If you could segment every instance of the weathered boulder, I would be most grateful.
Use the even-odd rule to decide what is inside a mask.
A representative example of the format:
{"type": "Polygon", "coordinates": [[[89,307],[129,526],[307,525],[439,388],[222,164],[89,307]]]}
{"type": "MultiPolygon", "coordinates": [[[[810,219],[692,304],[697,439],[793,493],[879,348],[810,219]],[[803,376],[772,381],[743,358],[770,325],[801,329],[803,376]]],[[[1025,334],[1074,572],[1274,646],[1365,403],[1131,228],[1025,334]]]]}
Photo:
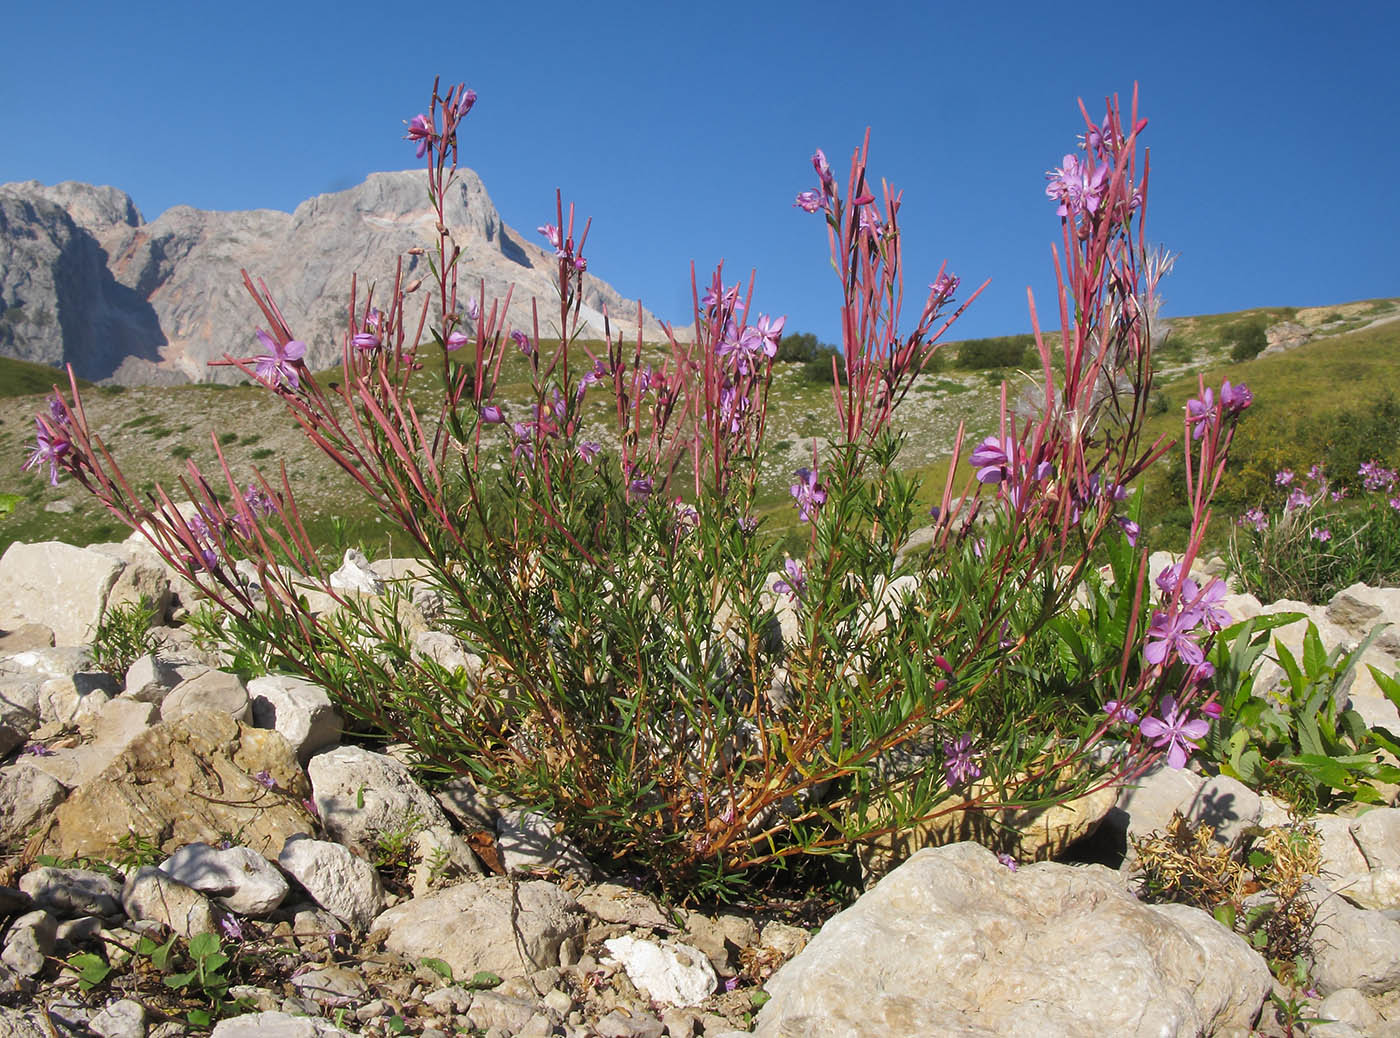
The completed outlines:
{"type": "Polygon", "coordinates": [[[312,682],[287,675],[265,675],[248,682],[247,691],[251,701],[253,722],[259,727],[274,729],[284,736],[292,746],[301,761],[305,763],[316,753],[336,743],[340,737],[343,721],[333,706],[325,689],[312,682]]]}
{"type": "Polygon", "coordinates": [[[266,858],[247,847],[239,846],[216,848],[204,843],[194,843],[181,848],[160,864],[160,870],[172,878],[217,901],[225,908],[240,915],[262,916],[276,909],[287,895],[289,887],[282,875],[266,858]]]}
{"type": "Polygon", "coordinates": [[[55,541],[32,544],[13,542],[0,559],[0,613],[0,626],[12,627],[24,622],[43,624],[52,630],[58,645],[74,645],[90,642],[107,603],[108,595],[126,564],[104,553],[55,541]]]}
{"type": "Polygon", "coordinates": [[[315,840],[302,835],[287,840],[277,859],[281,868],[298,881],[317,903],[348,925],[359,930],[364,930],[383,908],[385,895],[379,876],[369,862],[353,854],[341,844],[315,840]]]}
{"type": "Polygon", "coordinates": [[[214,843],[235,832],[245,845],[265,855],[277,852],[292,834],[312,832],[315,824],[301,803],[310,793],[291,746],[277,733],[241,725],[228,715],[204,713],[153,726],[131,741],[97,777],[85,783],[54,812],[47,830],[41,832],[33,849],[65,858],[88,856],[102,858],[119,854],[119,841],[131,839],[133,832],[168,854],[191,842],[214,843]]]}
{"type": "Polygon", "coordinates": [[[219,914],[208,898],[192,888],[177,881],[156,867],[147,866],[138,869],[128,876],[123,888],[122,905],[131,920],[155,920],[186,938],[202,933],[217,933],[219,914]]]}
{"type": "Polygon", "coordinates": [[[191,715],[206,712],[225,713],[237,721],[250,722],[253,716],[248,689],[237,675],[222,670],[208,669],[179,683],[161,700],[160,711],[162,720],[167,722],[191,715]]]}
{"type": "Polygon", "coordinates": [[[1268,967],[1247,943],[1198,910],[1182,906],[1146,906],[1129,895],[1116,874],[1097,866],[1073,867],[1043,862],[1011,872],[982,846],[959,844],[919,852],[824,927],[808,946],[766,983],[772,998],[760,1011],[756,1033],[763,1036],[946,1033],[973,1036],[1032,1034],[1039,1036],[1192,1036],[1247,1029],[1272,985],[1268,967]]]}
{"type": "Polygon", "coordinates": [[[375,931],[386,931],[386,948],[412,958],[435,957],[449,963],[456,977],[469,977],[484,969],[506,978],[523,976],[561,963],[561,948],[582,938],[587,916],[572,897],[553,884],[538,880],[515,883],[503,876],[470,881],[409,901],[383,912],[373,923],[375,931]]]}
{"type": "Polygon", "coordinates": [[[449,827],[449,822],[436,800],[414,782],[407,766],[389,756],[347,744],[312,756],[306,767],[322,823],[331,837],[354,850],[369,854],[381,838],[387,835],[408,835],[425,828],[449,827]]]}

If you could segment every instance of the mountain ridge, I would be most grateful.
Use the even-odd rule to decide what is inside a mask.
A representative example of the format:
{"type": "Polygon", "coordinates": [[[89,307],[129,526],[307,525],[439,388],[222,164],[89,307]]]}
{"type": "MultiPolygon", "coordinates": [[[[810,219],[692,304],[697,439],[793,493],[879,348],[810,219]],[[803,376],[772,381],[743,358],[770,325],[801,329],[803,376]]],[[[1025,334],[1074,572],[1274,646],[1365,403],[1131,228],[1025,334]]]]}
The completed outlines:
{"type": "MultiPolygon", "coordinates": [[[[208,367],[210,361],[258,352],[253,333],[260,315],[241,285],[242,268],[268,285],[296,335],[308,343],[307,364],[324,368],[339,359],[351,274],[364,286],[391,276],[401,255],[408,275],[428,271],[426,259],[408,250],[428,245],[436,225],[423,170],[372,173],[356,187],[307,198],[290,213],[273,209],[222,211],[176,205],[147,222],[129,195],[117,188],[70,181],[50,186],[34,180],[0,184],[0,355],[56,366],[71,363],[82,378],[131,385],[240,381],[237,369],[208,367]]],[[[488,299],[515,287],[508,321],[528,328],[532,298],[546,315],[554,310],[554,256],[503,222],[479,176],[462,168],[449,190],[444,217],[461,249],[459,289],[472,295],[483,280],[488,299]]],[[[585,274],[581,322],[585,336],[601,336],[605,307],[614,328],[635,329],[637,305],[597,278],[585,274]]],[[[660,338],[657,319],[643,310],[644,332],[660,338]]]]}

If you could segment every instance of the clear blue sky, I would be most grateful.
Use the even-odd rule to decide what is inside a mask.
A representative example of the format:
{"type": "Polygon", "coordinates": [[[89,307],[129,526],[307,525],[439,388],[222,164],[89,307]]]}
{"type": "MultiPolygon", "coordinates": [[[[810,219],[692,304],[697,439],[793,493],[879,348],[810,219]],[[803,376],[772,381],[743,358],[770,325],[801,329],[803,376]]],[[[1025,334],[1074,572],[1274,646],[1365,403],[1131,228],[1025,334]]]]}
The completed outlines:
{"type": "Polygon", "coordinates": [[[836,338],[836,297],[821,220],[790,207],[795,193],[814,184],[808,157],[820,145],[840,173],[867,125],[872,126],[872,171],[902,188],[908,282],[918,297],[944,258],[966,284],[994,280],[957,329],[958,338],[1026,330],[1025,287],[1049,303],[1049,247],[1059,230],[1043,181],[1082,129],[1076,97],[1101,113],[1103,96],[1140,85],[1152,156],[1148,233],[1183,257],[1164,290],[1169,314],[1207,313],[1266,305],[1309,305],[1400,293],[1400,76],[1395,72],[1400,15],[1390,2],[1152,4],[755,2],[726,4],[532,2],[392,5],[357,2],[10,4],[0,90],[0,180],[81,180],[126,189],[148,220],[180,202],[208,209],[292,208],[309,196],[352,186],[371,172],[414,165],[402,122],[424,108],[434,74],[469,83],[481,96],[463,139],[463,162],[480,172],[505,221],[526,234],[552,216],[555,186],[595,220],[588,251],[592,270],[666,319],[688,320],[688,261],[705,270],[723,256],[730,277],[758,268],[756,310],[789,314],[789,328],[836,338]]]}

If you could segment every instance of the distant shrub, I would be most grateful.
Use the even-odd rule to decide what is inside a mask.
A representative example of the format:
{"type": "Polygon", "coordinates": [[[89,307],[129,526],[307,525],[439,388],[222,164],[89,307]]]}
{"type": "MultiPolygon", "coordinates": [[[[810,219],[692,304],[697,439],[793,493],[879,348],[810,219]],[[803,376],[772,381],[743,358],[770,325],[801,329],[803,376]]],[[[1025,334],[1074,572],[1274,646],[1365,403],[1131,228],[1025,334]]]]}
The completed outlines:
{"type": "Polygon", "coordinates": [[[782,337],[779,343],[775,361],[786,363],[805,363],[811,361],[822,347],[814,333],[793,333],[782,337]]]}
{"type": "Polygon", "coordinates": [[[803,364],[803,375],[809,382],[828,384],[833,383],[833,360],[839,365],[840,361],[839,351],[831,347],[820,347],[811,358],[803,364]]]}
{"type": "Polygon", "coordinates": [[[1033,335],[1019,335],[967,340],[958,345],[957,366],[965,370],[974,370],[1017,367],[1023,364],[1026,351],[1034,342],[1033,335]]]}
{"type": "Polygon", "coordinates": [[[1231,357],[1233,361],[1240,362],[1251,359],[1259,354],[1267,345],[1266,322],[1261,317],[1237,322],[1227,327],[1223,334],[1225,341],[1231,344],[1231,357]]]}

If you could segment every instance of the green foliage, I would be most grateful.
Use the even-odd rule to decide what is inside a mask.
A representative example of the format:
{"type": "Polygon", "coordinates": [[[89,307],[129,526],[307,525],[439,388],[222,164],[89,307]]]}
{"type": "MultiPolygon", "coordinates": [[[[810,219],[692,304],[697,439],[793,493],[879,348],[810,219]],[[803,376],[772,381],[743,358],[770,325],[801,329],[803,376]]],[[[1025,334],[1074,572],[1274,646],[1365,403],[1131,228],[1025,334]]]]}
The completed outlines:
{"type": "Polygon", "coordinates": [[[994,369],[1023,366],[1026,353],[1034,344],[1034,336],[1029,334],[966,340],[958,344],[956,365],[963,370],[994,369]]]}
{"type": "Polygon", "coordinates": [[[1267,345],[1267,321],[1263,318],[1253,318],[1239,321],[1227,327],[1223,333],[1223,340],[1231,345],[1230,356],[1233,361],[1239,362],[1251,359],[1259,354],[1267,345]]]}
{"type": "Polygon", "coordinates": [[[120,680],[136,660],[155,651],[159,643],[150,630],[156,618],[156,611],[149,599],[143,598],[139,601],[122,603],[105,610],[93,636],[92,653],[94,663],[102,670],[120,680]]]}
{"type": "MultiPolygon", "coordinates": [[[[67,375],[62,369],[7,357],[0,357],[0,398],[43,394],[50,392],[56,384],[66,388],[68,383],[67,375]]],[[[80,388],[87,389],[92,387],[94,383],[79,379],[80,388]]],[[[33,431],[32,421],[28,428],[33,431]]]]}
{"type": "Polygon", "coordinates": [[[777,352],[774,358],[775,362],[784,363],[806,363],[812,360],[822,346],[814,333],[789,333],[780,339],[777,352]]]}
{"type": "Polygon", "coordinates": [[[808,382],[820,384],[830,384],[834,381],[833,370],[833,363],[839,367],[842,363],[842,358],[838,350],[832,347],[823,346],[816,349],[813,354],[803,365],[803,376],[808,382]]]}
{"type": "Polygon", "coordinates": [[[205,933],[193,935],[186,943],[173,933],[161,943],[147,935],[141,936],[125,960],[114,960],[92,952],[74,953],[63,964],[76,974],[80,989],[86,992],[107,982],[116,975],[129,974],[134,977],[144,970],[134,960],[144,960],[160,976],[161,984],[170,993],[172,1007],[178,1006],[184,1013],[186,1021],[195,1027],[208,1028],[219,1019],[247,1011],[245,1003],[227,998],[232,981],[227,971],[235,962],[216,935],[205,933]]]}
{"type": "MultiPolygon", "coordinates": [[[[1345,690],[1360,659],[1379,631],[1349,651],[1340,646],[1326,653],[1314,624],[1309,623],[1300,661],[1279,638],[1274,639],[1272,654],[1284,673],[1283,687],[1264,695],[1254,694],[1258,665],[1268,646],[1268,630],[1301,619],[1300,614],[1279,614],[1244,621],[1223,631],[1212,653],[1216,685],[1222,692],[1220,717],[1212,726],[1204,748],[1223,773],[1257,789],[1276,793],[1305,814],[1350,802],[1379,803],[1384,799],[1376,783],[1400,783],[1400,768],[1388,762],[1400,754],[1395,736],[1381,727],[1369,728],[1356,710],[1344,707],[1345,690]]],[[[1377,681],[1392,700],[1400,706],[1400,683],[1373,670],[1377,681]]]]}
{"type": "Polygon", "coordinates": [[[23,499],[19,494],[5,493],[0,493],[0,521],[12,515],[16,507],[23,499]]]}

